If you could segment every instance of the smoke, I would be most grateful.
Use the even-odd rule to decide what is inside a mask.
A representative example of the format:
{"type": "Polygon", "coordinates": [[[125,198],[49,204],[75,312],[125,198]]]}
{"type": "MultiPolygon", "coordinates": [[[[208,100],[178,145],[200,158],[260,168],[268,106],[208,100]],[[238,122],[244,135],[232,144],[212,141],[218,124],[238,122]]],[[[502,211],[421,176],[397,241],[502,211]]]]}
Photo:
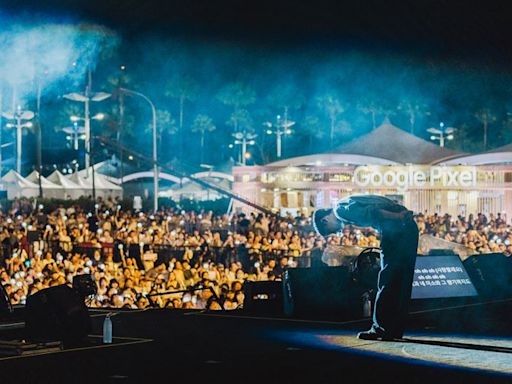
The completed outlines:
{"type": "Polygon", "coordinates": [[[18,17],[14,18],[0,13],[0,24],[4,26],[3,30],[0,34],[0,49],[2,56],[0,63],[0,86],[7,87],[10,91],[12,102],[17,104],[35,95],[37,91],[37,83],[42,82],[42,93],[51,92],[61,79],[73,83],[84,80],[88,68],[94,69],[99,58],[113,49],[117,44],[118,40],[115,34],[103,27],[89,24],[80,24],[69,22],[53,22],[46,20],[39,22],[25,21],[18,17]]]}

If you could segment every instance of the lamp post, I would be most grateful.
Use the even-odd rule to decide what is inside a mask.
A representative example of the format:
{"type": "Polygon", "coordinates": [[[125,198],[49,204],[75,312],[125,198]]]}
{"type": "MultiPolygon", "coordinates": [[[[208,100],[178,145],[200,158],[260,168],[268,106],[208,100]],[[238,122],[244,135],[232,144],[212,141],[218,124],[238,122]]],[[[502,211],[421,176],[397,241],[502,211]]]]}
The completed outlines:
{"type": "Polygon", "coordinates": [[[92,78],[91,69],[88,72],[88,81],[84,92],[70,93],[63,96],[65,98],[69,100],[76,101],[84,103],[84,117],[85,143],[85,165],[87,176],[89,171],[90,163],[90,140],[91,136],[90,129],[90,102],[92,101],[97,102],[102,101],[110,97],[111,94],[103,92],[92,92],[92,78]]]}
{"type": "Polygon", "coordinates": [[[276,136],[276,150],[277,158],[281,158],[282,153],[281,152],[282,140],[281,135],[290,135],[293,131],[289,128],[295,124],[295,122],[288,120],[287,115],[283,121],[280,115],[277,115],[276,122],[275,124],[268,122],[263,123],[264,126],[268,127],[266,133],[270,135],[275,134],[276,136]],[[271,129],[275,127],[275,130],[271,129]]]}
{"type": "Polygon", "coordinates": [[[16,128],[16,147],[17,157],[16,168],[18,173],[21,173],[22,144],[22,128],[29,128],[33,126],[32,122],[28,121],[34,117],[34,112],[30,111],[23,111],[19,105],[14,113],[6,112],[2,114],[7,119],[15,121],[15,124],[11,123],[6,124],[6,127],[11,128],[16,128]]]}
{"type": "Polygon", "coordinates": [[[78,150],[78,141],[81,140],[85,140],[85,128],[82,126],[78,126],[78,121],[74,121],[73,126],[64,128],[61,130],[67,134],[66,139],[73,142],[73,146],[74,150],[78,150]]]}
{"type": "Polygon", "coordinates": [[[453,134],[456,129],[457,128],[450,127],[444,128],[444,124],[442,121],[440,124],[440,128],[429,128],[428,127],[427,132],[431,133],[430,139],[434,141],[439,139],[440,147],[444,147],[445,145],[445,140],[451,140],[454,138],[453,134]]]}
{"type": "MultiPolygon", "coordinates": [[[[241,145],[241,157],[240,161],[244,166],[246,165],[247,153],[247,145],[252,145],[256,144],[254,139],[258,136],[255,134],[250,134],[245,131],[243,132],[238,132],[231,135],[235,138],[234,145],[241,145]]],[[[233,145],[232,143],[231,148],[233,145]]]]}
{"type": "Polygon", "coordinates": [[[154,184],[154,203],[153,205],[155,213],[158,209],[158,181],[159,177],[158,173],[157,142],[156,114],[156,109],[154,105],[150,99],[145,95],[139,92],[131,90],[124,88],[120,88],[120,91],[129,94],[141,97],[150,105],[152,113],[152,120],[153,142],[153,162],[154,184]]]}

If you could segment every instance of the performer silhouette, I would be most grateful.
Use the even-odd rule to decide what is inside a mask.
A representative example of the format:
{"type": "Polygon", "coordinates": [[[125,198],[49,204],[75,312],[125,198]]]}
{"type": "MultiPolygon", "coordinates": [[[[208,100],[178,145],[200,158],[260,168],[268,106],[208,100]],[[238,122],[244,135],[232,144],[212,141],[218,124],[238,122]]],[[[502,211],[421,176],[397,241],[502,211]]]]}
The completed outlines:
{"type": "Polygon", "coordinates": [[[339,201],[335,209],[320,209],[314,212],[313,222],[318,233],[324,236],[341,231],[346,224],[350,224],[363,227],[373,227],[381,233],[381,267],[378,280],[378,289],[373,312],[373,324],[370,330],[358,333],[358,338],[368,340],[390,340],[402,338],[405,326],[411,294],[418,242],[418,229],[411,212],[401,205],[386,197],[374,195],[357,195],[339,201]]]}

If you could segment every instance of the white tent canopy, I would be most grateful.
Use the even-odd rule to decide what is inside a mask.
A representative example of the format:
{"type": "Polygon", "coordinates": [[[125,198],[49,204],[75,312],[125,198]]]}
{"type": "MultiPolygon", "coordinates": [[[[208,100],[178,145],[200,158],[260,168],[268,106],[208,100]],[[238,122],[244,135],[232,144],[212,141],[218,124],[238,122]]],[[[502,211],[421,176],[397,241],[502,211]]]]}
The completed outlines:
{"type": "MultiPolygon", "coordinates": [[[[88,197],[92,196],[93,185],[92,166],[87,174],[86,170],[78,171],[68,176],[63,174],[57,169],[47,177],[41,176],[41,186],[43,190],[43,196],[48,198],[69,199],[76,199],[80,197],[88,197]]],[[[25,178],[14,170],[11,170],[1,178],[3,182],[3,186],[7,191],[7,195],[8,199],[24,197],[39,197],[39,173],[35,170],[25,178]]],[[[113,198],[122,197],[123,190],[122,187],[109,180],[107,176],[98,173],[96,163],[94,175],[94,188],[97,196],[104,198],[113,198]]]]}
{"type": "MultiPolygon", "coordinates": [[[[95,172],[94,175],[94,183],[96,191],[96,195],[105,198],[110,197],[114,198],[118,197],[122,197],[122,187],[119,186],[111,182],[103,175],[99,173],[95,172]]],[[[89,173],[89,179],[93,180],[92,179],[92,175],[93,174],[89,173]]]]}
{"type": "MultiPolygon", "coordinates": [[[[95,173],[95,184],[96,188],[117,191],[121,191],[123,188],[113,183],[107,179],[104,175],[97,173],[95,173]]],[[[92,176],[89,177],[92,178],[92,176]]]]}
{"type": "Polygon", "coordinates": [[[49,177],[48,175],[48,180],[59,185],[63,188],[63,193],[62,198],[68,198],[75,199],[86,194],[87,191],[79,185],[75,183],[56,169],[49,177]]]}
{"type": "Polygon", "coordinates": [[[81,187],[82,189],[87,190],[92,190],[92,182],[89,180],[83,177],[82,176],[79,172],[76,172],[66,177],[70,180],[81,187]]]}
{"type": "MultiPolygon", "coordinates": [[[[122,193],[123,189],[118,185],[108,180],[106,176],[98,172],[97,167],[102,164],[100,163],[94,165],[94,187],[96,196],[100,196],[104,198],[111,197],[113,198],[118,197],[122,197],[122,193]]],[[[88,173],[86,169],[84,169],[74,173],[71,177],[75,177],[76,180],[82,179],[90,189],[92,194],[93,178],[93,170],[91,166],[88,173]]]]}
{"type": "Polygon", "coordinates": [[[39,186],[36,184],[24,178],[14,170],[10,170],[7,174],[2,177],[2,180],[6,183],[7,191],[7,195],[8,199],[11,199],[25,197],[37,197],[39,194],[39,186]]]}
{"type": "MultiPolygon", "coordinates": [[[[159,196],[162,197],[167,197],[172,199],[178,201],[184,198],[193,198],[197,200],[215,200],[223,197],[223,195],[218,192],[199,185],[192,181],[187,181],[181,185],[177,183],[165,191],[160,191],[159,196]]],[[[205,178],[208,182],[221,188],[227,190],[231,190],[231,182],[227,179],[220,179],[211,177],[209,178],[205,178]]]]}
{"type": "MultiPolygon", "coordinates": [[[[62,186],[52,182],[43,176],[41,176],[41,184],[43,191],[44,197],[51,198],[63,198],[63,188],[62,186]]],[[[25,178],[30,181],[39,186],[39,173],[35,170],[25,178]]]]}

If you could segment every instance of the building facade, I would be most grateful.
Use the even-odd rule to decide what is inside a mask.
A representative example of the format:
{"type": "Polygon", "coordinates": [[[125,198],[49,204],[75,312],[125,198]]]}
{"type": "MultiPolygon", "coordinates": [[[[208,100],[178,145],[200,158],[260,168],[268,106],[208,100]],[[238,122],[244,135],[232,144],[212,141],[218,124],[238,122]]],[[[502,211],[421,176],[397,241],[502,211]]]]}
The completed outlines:
{"type": "Polygon", "coordinates": [[[505,213],[512,218],[512,148],[504,147],[495,151],[474,155],[469,155],[448,150],[411,135],[389,124],[384,124],[371,133],[343,146],[333,153],[306,156],[288,159],[262,166],[233,167],[233,192],[283,214],[287,212],[310,214],[314,209],[334,206],[338,200],[353,194],[378,194],[394,198],[415,212],[449,214],[453,216],[483,213],[505,213]]]}

